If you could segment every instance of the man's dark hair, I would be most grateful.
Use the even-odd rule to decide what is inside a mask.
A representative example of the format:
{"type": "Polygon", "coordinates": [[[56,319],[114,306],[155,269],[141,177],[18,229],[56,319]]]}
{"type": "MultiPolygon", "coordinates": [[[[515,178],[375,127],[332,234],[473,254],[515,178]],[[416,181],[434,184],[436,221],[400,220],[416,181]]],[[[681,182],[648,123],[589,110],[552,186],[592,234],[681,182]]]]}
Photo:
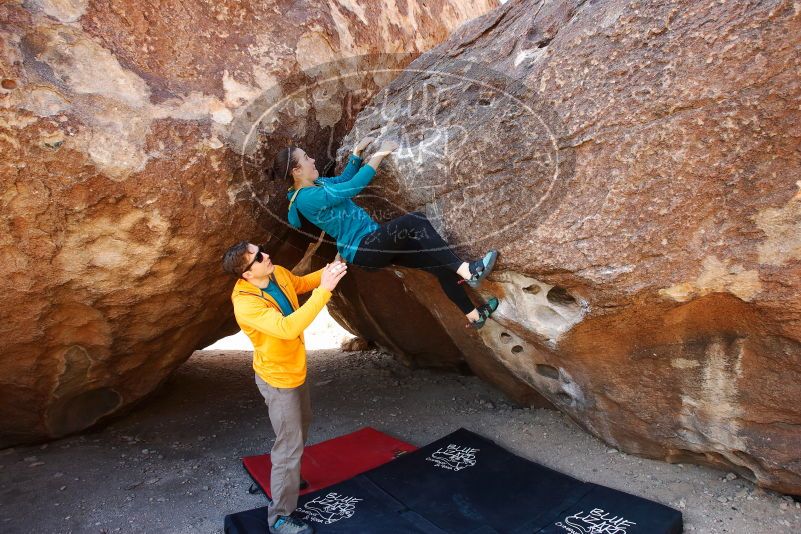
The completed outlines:
{"type": "Polygon", "coordinates": [[[224,254],[222,260],[223,270],[239,278],[243,274],[243,270],[247,267],[248,263],[247,257],[249,241],[241,241],[230,247],[224,254]]]}

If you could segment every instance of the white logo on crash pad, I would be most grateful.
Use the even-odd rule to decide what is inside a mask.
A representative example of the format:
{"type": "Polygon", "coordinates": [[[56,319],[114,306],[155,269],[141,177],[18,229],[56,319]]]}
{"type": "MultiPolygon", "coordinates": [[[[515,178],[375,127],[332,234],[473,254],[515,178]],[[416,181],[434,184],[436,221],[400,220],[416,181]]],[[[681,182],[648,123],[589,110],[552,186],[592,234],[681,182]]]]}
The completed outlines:
{"type": "Polygon", "coordinates": [[[356,509],[356,503],[364,500],[354,497],[350,497],[331,492],[324,496],[316,497],[296,510],[307,520],[325,524],[329,524],[352,517],[355,513],[356,509]]]}
{"type": "Polygon", "coordinates": [[[568,516],[561,522],[557,522],[555,525],[561,527],[571,534],[626,534],[629,526],[636,525],[636,523],[619,516],[614,516],[599,508],[595,508],[588,512],[581,512],[568,516]]]}
{"type": "Polygon", "coordinates": [[[451,443],[447,447],[439,449],[425,460],[434,462],[437,466],[448,470],[459,471],[468,467],[473,467],[476,463],[476,454],[480,449],[465,447],[461,447],[451,443]]]}

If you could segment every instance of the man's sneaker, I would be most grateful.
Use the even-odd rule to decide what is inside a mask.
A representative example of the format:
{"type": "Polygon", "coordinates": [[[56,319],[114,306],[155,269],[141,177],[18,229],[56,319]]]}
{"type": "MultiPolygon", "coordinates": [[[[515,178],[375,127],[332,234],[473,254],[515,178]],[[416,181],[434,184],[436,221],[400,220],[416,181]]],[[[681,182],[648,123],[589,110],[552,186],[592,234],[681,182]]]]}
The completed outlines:
{"type": "Polygon", "coordinates": [[[313,534],[314,530],[310,525],[301,520],[291,516],[280,516],[274,525],[269,527],[270,534],[313,534]]]}
{"type": "Polygon", "coordinates": [[[494,267],[498,254],[497,250],[490,250],[481,260],[477,260],[469,263],[469,269],[472,277],[465,281],[470,287],[474,288],[478,287],[482,280],[491,272],[494,267]]]}
{"type": "Polygon", "coordinates": [[[493,296],[486,303],[481,305],[476,308],[479,314],[479,320],[470,322],[469,326],[478,329],[482,328],[486,321],[499,306],[499,300],[493,296]]]}

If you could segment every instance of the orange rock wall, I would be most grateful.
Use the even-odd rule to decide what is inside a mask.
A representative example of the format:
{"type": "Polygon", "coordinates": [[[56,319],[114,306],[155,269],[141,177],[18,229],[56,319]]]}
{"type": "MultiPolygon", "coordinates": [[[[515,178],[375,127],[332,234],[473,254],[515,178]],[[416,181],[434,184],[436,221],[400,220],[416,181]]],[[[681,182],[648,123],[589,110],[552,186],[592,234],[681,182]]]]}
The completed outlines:
{"type": "Polygon", "coordinates": [[[383,68],[379,54],[390,54],[396,68],[441,41],[459,24],[498,5],[494,0],[456,1],[224,1],[220,2],[37,0],[0,3],[0,289],[0,446],[57,436],[85,428],[150,394],[193,351],[232,331],[229,295],[232,281],[221,273],[220,256],[229,245],[241,239],[269,241],[275,260],[293,265],[306,246],[271,214],[280,210],[282,184],[269,183],[260,172],[265,158],[289,139],[306,146],[323,162],[351,126],[360,104],[394,76],[391,71],[335,80],[319,92],[310,79],[332,69],[334,77],[350,68],[344,59],[355,57],[360,70],[383,68]],[[259,123],[265,110],[278,99],[287,104],[278,124],[259,123]],[[312,88],[290,97],[305,82],[312,88]]]}

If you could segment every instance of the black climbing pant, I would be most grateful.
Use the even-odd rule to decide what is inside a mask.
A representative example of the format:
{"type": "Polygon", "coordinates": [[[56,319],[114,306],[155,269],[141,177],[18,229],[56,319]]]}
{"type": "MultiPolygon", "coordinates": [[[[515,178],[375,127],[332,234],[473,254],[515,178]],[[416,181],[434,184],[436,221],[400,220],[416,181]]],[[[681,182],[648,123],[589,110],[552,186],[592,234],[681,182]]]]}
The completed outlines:
{"type": "Polygon", "coordinates": [[[394,219],[383,224],[376,230],[363,238],[353,259],[353,264],[370,268],[384,267],[390,264],[426,270],[437,277],[443,290],[450,300],[455,303],[465,315],[475,308],[464,288],[459,282],[462,278],[455,272],[463,262],[438,233],[424,214],[419,212],[412,212],[394,219]]]}

